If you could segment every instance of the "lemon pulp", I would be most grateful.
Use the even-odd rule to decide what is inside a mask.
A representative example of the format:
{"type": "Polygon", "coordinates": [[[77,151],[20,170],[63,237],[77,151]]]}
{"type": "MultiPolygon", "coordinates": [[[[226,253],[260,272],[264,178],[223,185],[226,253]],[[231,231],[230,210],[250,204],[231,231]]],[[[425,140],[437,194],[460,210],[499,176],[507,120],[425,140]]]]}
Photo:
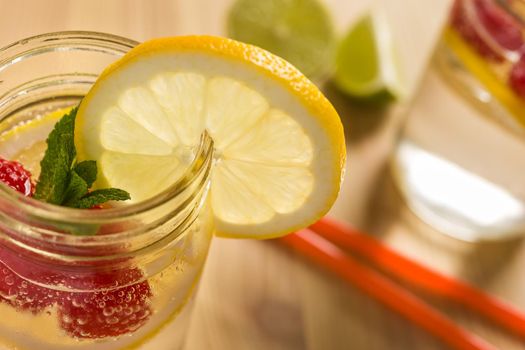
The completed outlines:
{"type": "Polygon", "coordinates": [[[337,196],[341,181],[345,156],[343,129],[337,113],[316,87],[290,64],[262,49],[224,38],[205,36],[190,36],[152,40],[138,46],[104,72],[82,102],[77,117],[76,142],[79,159],[98,159],[101,173],[98,185],[122,188],[131,193],[132,201],[141,201],[154,196],[174,183],[190,165],[201,134],[206,130],[215,142],[216,161],[211,183],[211,199],[219,234],[227,236],[261,238],[278,236],[308,225],[326,213],[337,196]]]}

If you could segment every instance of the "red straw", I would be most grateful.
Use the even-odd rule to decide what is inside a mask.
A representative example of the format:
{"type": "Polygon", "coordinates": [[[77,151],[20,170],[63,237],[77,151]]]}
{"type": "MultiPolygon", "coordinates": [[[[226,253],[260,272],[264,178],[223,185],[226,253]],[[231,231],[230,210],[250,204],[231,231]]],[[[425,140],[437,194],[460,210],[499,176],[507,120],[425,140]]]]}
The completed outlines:
{"type": "Polygon", "coordinates": [[[404,281],[414,286],[455,301],[459,304],[466,306],[502,327],[507,329],[521,337],[525,338],[525,315],[508,304],[479,290],[472,286],[429,269],[397,253],[369,235],[364,234],[333,219],[324,218],[310,227],[313,231],[340,247],[356,253],[367,259],[379,268],[404,281]]]}
{"type": "Polygon", "coordinates": [[[455,349],[462,350],[495,350],[496,348],[477,336],[462,329],[436,310],[432,308],[413,295],[369,268],[362,265],[348,256],[338,247],[310,230],[306,229],[279,239],[282,242],[316,262],[327,268],[348,282],[356,286],[366,293],[398,313],[407,319],[416,324],[455,349]]]}

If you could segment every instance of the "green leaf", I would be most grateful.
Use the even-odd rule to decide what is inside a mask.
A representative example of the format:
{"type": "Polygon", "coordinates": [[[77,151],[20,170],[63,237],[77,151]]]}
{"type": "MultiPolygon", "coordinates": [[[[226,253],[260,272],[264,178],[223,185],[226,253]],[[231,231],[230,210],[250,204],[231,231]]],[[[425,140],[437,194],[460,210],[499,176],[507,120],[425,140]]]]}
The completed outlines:
{"type": "Polygon", "coordinates": [[[37,183],[34,198],[50,203],[59,205],[63,202],[69,183],[69,174],[76,156],[76,151],[74,143],[74,126],[77,109],[76,107],[59,121],[48,137],[47,142],[47,150],[41,162],[41,174],[37,183]]]}
{"type": "Polygon", "coordinates": [[[56,229],[65,233],[68,233],[72,235],[81,236],[91,236],[97,234],[99,230],[101,225],[97,224],[68,224],[61,222],[55,224],[56,229]]]}
{"type": "Polygon", "coordinates": [[[89,187],[85,180],[75,171],[73,169],[70,173],[70,177],[68,186],[62,204],[66,206],[74,206],[74,203],[81,199],[81,198],[88,193],[89,187]]]}
{"type": "Polygon", "coordinates": [[[102,189],[96,190],[87,194],[78,201],[74,203],[74,207],[84,209],[91,208],[96,205],[104,203],[111,200],[118,201],[122,201],[129,200],[130,196],[128,192],[119,189],[113,188],[109,188],[107,189],[102,189]]]}
{"type": "Polygon", "coordinates": [[[96,161],[90,160],[88,161],[84,161],[79,163],[75,166],[74,170],[86,183],[88,188],[92,188],[91,187],[96,180],[97,176],[97,166],[96,161]]]}
{"type": "MultiPolygon", "coordinates": [[[[57,123],[47,139],[47,150],[41,162],[41,173],[37,183],[34,198],[48,203],[70,207],[87,209],[111,200],[121,201],[131,199],[128,192],[118,189],[101,189],[91,192],[89,190],[96,180],[97,174],[97,166],[96,161],[89,160],[76,163],[76,151],[74,141],[75,122],[78,106],[68,113],[57,123]]],[[[75,234],[95,234],[95,229],[91,228],[75,234]]]]}

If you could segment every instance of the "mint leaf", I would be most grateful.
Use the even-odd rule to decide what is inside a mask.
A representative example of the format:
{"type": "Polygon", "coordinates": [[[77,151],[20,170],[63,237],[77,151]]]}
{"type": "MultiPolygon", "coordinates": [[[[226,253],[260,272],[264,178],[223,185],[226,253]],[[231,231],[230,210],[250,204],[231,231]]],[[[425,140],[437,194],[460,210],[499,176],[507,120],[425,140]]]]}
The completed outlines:
{"type": "Polygon", "coordinates": [[[73,206],[75,202],[82,198],[88,191],[89,187],[85,180],[73,169],[70,173],[68,186],[62,204],[66,206],[73,206]]]}
{"type": "Polygon", "coordinates": [[[76,156],[76,150],[74,144],[74,126],[77,109],[76,107],[59,121],[48,137],[47,142],[47,150],[41,162],[41,174],[35,190],[34,198],[46,202],[59,205],[63,202],[69,182],[69,174],[76,156]]]}
{"type": "Polygon", "coordinates": [[[104,203],[111,200],[122,201],[129,200],[130,196],[128,192],[119,189],[113,188],[107,189],[100,189],[89,193],[84,196],[79,200],[74,203],[74,207],[77,208],[84,209],[91,208],[96,205],[104,203]]]}
{"type": "MultiPolygon", "coordinates": [[[[83,208],[87,209],[111,200],[121,201],[130,199],[130,195],[125,191],[113,188],[107,189],[101,189],[89,192],[90,187],[95,183],[97,175],[97,163],[91,160],[76,163],[76,149],[74,143],[75,122],[78,106],[68,113],[57,123],[47,139],[47,150],[41,162],[41,173],[37,183],[34,198],[48,203],[76,208],[83,208]]],[[[80,234],[94,234],[91,229],[80,234]]]]}
{"type": "Polygon", "coordinates": [[[97,234],[100,228],[100,225],[94,224],[82,224],[80,225],[76,224],[78,225],[68,225],[70,226],[64,225],[62,227],[65,232],[66,232],[76,236],[91,236],[97,234]]]}
{"type": "Polygon", "coordinates": [[[84,161],[79,163],[74,167],[74,171],[86,182],[88,188],[90,188],[96,180],[97,176],[97,168],[96,161],[90,160],[88,161],[84,161]]]}

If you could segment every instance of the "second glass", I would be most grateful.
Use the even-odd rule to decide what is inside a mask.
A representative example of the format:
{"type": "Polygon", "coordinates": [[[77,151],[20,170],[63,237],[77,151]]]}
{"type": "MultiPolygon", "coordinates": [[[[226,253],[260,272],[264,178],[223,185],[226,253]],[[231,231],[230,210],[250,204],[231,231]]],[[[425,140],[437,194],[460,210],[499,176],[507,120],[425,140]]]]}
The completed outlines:
{"type": "Polygon", "coordinates": [[[409,114],[392,159],[392,167],[395,178],[411,209],[421,218],[432,226],[453,237],[472,242],[504,239],[525,234],[525,183],[521,177],[525,172],[525,61],[522,57],[524,50],[524,24],[519,1],[458,0],[453,5],[449,20],[428,71],[409,114]]]}

